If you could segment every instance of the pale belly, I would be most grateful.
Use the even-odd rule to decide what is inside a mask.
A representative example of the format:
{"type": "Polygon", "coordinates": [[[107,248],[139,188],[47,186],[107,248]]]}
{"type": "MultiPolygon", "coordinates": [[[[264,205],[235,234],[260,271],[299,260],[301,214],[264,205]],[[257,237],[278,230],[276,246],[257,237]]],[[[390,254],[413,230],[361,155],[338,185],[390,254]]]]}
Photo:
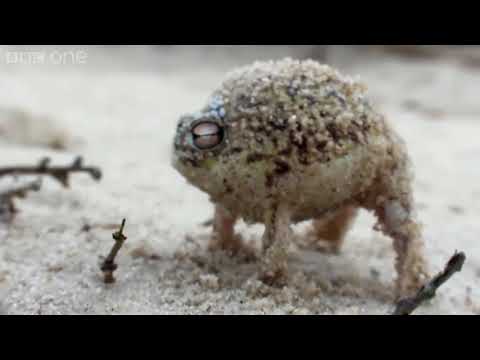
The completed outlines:
{"type": "Polygon", "coordinates": [[[291,169],[287,173],[268,178],[270,172],[260,171],[259,166],[251,167],[234,168],[224,173],[222,182],[228,184],[230,192],[214,193],[211,200],[221,204],[232,212],[240,216],[248,223],[263,223],[265,215],[274,202],[286,204],[291,211],[292,222],[299,222],[319,217],[328,212],[348,203],[362,193],[369,190],[377,175],[377,170],[382,162],[385,145],[384,139],[379,139],[376,144],[372,144],[367,147],[358,147],[354,149],[346,156],[327,163],[316,163],[306,166],[299,166],[291,169]]]}

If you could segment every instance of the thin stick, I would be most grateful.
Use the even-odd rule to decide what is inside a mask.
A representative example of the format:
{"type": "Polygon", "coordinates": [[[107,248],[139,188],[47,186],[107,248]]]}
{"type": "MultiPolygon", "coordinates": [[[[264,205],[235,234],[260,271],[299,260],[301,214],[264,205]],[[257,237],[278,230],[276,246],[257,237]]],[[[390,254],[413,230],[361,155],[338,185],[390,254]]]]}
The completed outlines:
{"type": "Polygon", "coordinates": [[[114,271],[119,267],[115,263],[115,259],[117,255],[123,244],[127,238],[123,233],[126,221],[126,219],[123,219],[122,223],[118,232],[113,233],[112,236],[115,242],[109,254],[105,259],[101,265],[101,269],[104,274],[104,282],[108,284],[109,283],[114,283],[115,279],[113,275],[114,271]]]}
{"type": "Polygon", "coordinates": [[[402,299],[397,303],[395,311],[392,315],[410,315],[423,303],[435,297],[437,290],[457,272],[461,272],[466,259],[465,253],[461,252],[459,253],[455,253],[453,257],[448,262],[443,271],[438,274],[418,291],[416,295],[410,298],[402,299]]]}
{"type": "Polygon", "coordinates": [[[63,187],[67,188],[69,187],[70,173],[81,172],[87,173],[95,180],[100,180],[102,176],[100,169],[93,167],[84,167],[82,157],[77,157],[70,166],[56,166],[58,167],[49,166],[50,162],[50,158],[45,158],[40,161],[39,165],[35,166],[19,166],[3,168],[0,168],[0,177],[10,175],[14,176],[19,175],[49,175],[59,182],[63,187]]]}

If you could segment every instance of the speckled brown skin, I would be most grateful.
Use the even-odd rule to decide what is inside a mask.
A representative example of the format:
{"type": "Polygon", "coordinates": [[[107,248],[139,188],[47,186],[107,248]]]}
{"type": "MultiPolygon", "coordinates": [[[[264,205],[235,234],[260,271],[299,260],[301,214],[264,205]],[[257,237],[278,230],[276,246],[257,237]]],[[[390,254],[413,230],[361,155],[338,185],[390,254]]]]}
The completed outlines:
{"type": "Polygon", "coordinates": [[[182,117],[179,121],[174,144],[172,164],[190,183],[209,194],[216,208],[211,247],[238,252],[242,247],[241,241],[234,233],[233,227],[237,218],[242,218],[248,223],[263,223],[265,228],[260,276],[267,283],[283,283],[287,274],[288,245],[291,238],[290,224],[314,219],[313,233],[321,240],[327,240],[338,250],[358,208],[364,208],[374,212],[378,219],[377,229],[392,237],[397,255],[397,295],[406,295],[419,286],[426,275],[420,227],[414,216],[409,159],[404,145],[380,113],[373,108],[366,97],[364,86],[328,67],[312,61],[297,61],[286,59],[278,62],[258,63],[233,71],[213,94],[209,102],[200,112],[182,117]],[[197,124],[205,122],[216,124],[222,131],[220,144],[209,149],[198,149],[191,131],[197,124]]]}

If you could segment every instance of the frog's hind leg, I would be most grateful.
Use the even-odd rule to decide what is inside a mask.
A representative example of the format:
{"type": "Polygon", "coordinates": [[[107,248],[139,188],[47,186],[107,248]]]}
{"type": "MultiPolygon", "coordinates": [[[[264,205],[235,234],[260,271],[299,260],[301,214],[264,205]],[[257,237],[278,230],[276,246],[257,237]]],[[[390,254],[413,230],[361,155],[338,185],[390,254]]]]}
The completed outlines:
{"type": "Polygon", "coordinates": [[[396,291],[397,297],[409,296],[423,285],[428,278],[427,265],[424,255],[424,245],[422,237],[422,227],[416,218],[412,186],[412,176],[408,157],[401,143],[397,141],[392,148],[390,153],[391,157],[385,166],[381,169],[378,181],[371,193],[368,208],[374,211],[378,221],[376,228],[393,239],[394,249],[397,255],[395,266],[397,272],[396,291]]]}
{"type": "Polygon", "coordinates": [[[378,218],[377,229],[393,239],[394,249],[396,253],[396,262],[395,267],[397,272],[396,291],[397,297],[403,297],[412,295],[415,292],[423,285],[427,277],[426,264],[423,253],[423,242],[421,236],[421,226],[412,215],[411,208],[408,204],[402,203],[400,199],[390,199],[377,205],[375,212],[378,218]]]}
{"type": "Polygon", "coordinates": [[[340,251],[347,233],[353,224],[358,212],[357,207],[349,205],[341,208],[321,218],[315,219],[310,230],[307,234],[307,247],[321,252],[338,254],[340,251]]]}

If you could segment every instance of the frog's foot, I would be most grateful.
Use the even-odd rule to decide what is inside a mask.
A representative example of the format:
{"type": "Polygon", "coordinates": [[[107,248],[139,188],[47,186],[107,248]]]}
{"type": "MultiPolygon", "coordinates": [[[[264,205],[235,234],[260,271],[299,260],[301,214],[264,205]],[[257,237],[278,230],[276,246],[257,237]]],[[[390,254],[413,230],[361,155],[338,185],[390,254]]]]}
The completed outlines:
{"type": "Polygon", "coordinates": [[[210,251],[221,251],[225,252],[228,256],[235,257],[245,260],[246,262],[250,262],[256,260],[258,258],[254,248],[245,243],[242,238],[239,234],[234,235],[228,238],[220,238],[214,234],[211,239],[207,249],[210,251]]]}
{"type": "Polygon", "coordinates": [[[268,286],[278,287],[282,287],[287,284],[288,276],[288,267],[287,263],[288,253],[288,247],[286,243],[279,241],[274,243],[271,247],[266,250],[262,259],[260,268],[259,279],[268,286]]]}
{"type": "Polygon", "coordinates": [[[337,255],[341,253],[342,244],[340,243],[322,239],[318,239],[317,235],[309,232],[301,239],[297,240],[297,245],[299,249],[304,250],[318,252],[323,254],[332,255],[337,255]]]}
{"type": "Polygon", "coordinates": [[[263,282],[265,284],[272,287],[279,287],[279,288],[283,287],[287,285],[288,279],[287,273],[285,271],[277,269],[276,271],[270,270],[266,271],[262,271],[259,275],[259,280],[263,282]]]}

